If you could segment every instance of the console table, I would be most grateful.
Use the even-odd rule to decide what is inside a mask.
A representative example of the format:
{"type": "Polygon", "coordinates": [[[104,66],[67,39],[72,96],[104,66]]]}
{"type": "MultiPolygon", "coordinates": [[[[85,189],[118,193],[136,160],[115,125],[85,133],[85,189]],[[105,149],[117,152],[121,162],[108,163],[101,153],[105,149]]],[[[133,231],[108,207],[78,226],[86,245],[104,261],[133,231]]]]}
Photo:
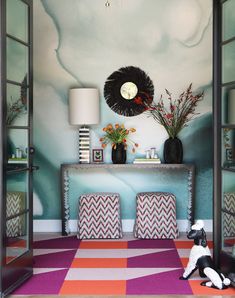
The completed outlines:
{"type": "Polygon", "coordinates": [[[176,170],[182,170],[187,171],[188,175],[188,194],[187,213],[187,217],[190,227],[194,222],[194,216],[195,194],[195,166],[192,164],[102,164],[87,164],[69,163],[61,164],[61,207],[62,229],[62,235],[66,236],[70,233],[69,224],[70,215],[69,192],[69,170],[74,169],[78,171],[93,169],[124,169],[127,171],[130,169],[138,171],[138,169],[155,169],[159,172],[163,171],[176,170]]]}

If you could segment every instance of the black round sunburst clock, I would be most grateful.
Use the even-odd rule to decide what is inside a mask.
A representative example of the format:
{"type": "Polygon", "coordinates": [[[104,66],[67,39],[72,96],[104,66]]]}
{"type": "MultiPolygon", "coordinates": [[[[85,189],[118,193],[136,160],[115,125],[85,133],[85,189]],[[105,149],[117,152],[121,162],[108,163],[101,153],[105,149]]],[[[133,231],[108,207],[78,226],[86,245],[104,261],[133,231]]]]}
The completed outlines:
{"type": "Polygon", "coordinates": [[[131,66],[126,66],[128,67],[123,67],[116,71],[111,74],[107,79],[104,86],[104,96],[107,103],[110,108],[117,114],[130,117],[139,115],[145,111],[144,105],[138,104],[136,101],[137,98],[141,98],[143,102],[147,99],[149,103],[153,100],[154,92],[154,88],[152,80],[150,78],[144,71],[137,67],[131,66]]]}

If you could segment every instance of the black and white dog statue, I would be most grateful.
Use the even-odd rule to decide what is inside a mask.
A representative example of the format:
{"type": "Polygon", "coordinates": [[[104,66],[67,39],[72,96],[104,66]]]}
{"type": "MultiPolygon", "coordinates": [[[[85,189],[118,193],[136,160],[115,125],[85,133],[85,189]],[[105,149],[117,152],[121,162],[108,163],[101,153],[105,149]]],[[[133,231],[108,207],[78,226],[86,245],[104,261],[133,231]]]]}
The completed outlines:
{"type": "Polygon", "coordinates": [[[226,289],[230,284],[230,280],[221,273],[216,270],[212,260],[210,251],[207,244],[206,234],[204,230],[204,223],[202,220],[198,220],[191,228],[187,235],[188,239],[194,239],[194,245],[190,252],[189,261],[185,270],[183,274],[179,279],[186,280],[198,269],[201,277],[205,277],[209,278],[209,281],[202,282],[201,285],[213,288],[220,289],[226,289]]]}

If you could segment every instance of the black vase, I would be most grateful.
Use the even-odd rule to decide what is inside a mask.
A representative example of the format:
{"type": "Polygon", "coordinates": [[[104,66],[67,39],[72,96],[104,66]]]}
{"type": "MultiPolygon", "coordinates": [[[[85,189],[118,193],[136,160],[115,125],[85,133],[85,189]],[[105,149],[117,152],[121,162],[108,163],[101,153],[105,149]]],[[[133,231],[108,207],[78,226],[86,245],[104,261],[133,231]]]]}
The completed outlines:
{"type": "Polygon", "coordinates": [[[114,146],[112,149],[112,162],[115,164],[125,164],[126,162],[126,151],[123,143],[119,143],[121,144],[116,144],[114,149],[114,146]]]}
{"type": "Polygon", "coordinates": [[[183,160],[183,148],[181,140],[177,138],[178,137],[172,138],[171,137],[167,139],[164,144],[164,159],[165,163],[170,164],[181,164],[183,160]]]}

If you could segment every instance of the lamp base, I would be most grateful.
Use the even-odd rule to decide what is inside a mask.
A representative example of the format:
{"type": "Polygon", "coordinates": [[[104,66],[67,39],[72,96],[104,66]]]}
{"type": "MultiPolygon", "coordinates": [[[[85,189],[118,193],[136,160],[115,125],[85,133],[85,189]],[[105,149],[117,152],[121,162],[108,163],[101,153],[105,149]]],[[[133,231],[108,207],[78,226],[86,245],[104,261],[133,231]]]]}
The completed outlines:
{"type": "Polygon", "coordinates": [[[90,131],[89,127],[85,126],[82,126],[79,130],[79,163],[90,163],[90,131]]]}

